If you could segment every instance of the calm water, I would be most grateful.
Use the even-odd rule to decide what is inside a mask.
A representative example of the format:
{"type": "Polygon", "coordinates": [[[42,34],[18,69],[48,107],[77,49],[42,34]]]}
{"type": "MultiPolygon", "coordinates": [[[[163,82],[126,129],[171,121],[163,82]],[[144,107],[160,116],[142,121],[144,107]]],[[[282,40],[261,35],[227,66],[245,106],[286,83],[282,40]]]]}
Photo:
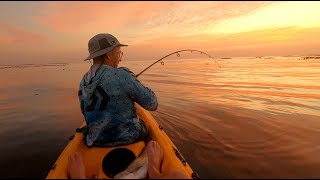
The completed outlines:
{"type": "MultiPolygon", "coordinates": [[[[154,90],[158,97],[159,103],[158,110],[152,113],[176,145],[195,171],[203,178],[320,178],[320,60],[297,60],[300,58],[280,57],[272,59],[239,58],[220,60],[221,70],[212,60],[202,59],[184,61],[180,60],[166,60],[164,66],[158,63],[139,77],[140,81],[154,90]]],[[[87,62],[62,65],[17,67],[0,66],[0,124],[1,128],[0,133],[0,174],[1,178],[29,177],[44,178],[68,142],[68,138],[83,121],[77,94],[79,81],[90,66],[87,62]]],[[[119,65],[128,67],[137,73],[152,62],[136,62],[124,62],[119,65]]]]}

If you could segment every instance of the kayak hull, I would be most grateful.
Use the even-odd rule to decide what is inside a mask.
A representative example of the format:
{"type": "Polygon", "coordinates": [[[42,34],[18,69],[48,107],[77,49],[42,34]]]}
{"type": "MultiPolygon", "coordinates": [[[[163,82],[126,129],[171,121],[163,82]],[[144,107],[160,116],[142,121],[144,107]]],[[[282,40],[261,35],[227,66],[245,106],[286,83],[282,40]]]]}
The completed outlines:
{"type": "MultiPolygon", "coordinates": [[[[88,147],[85,142],[84,138],[83,133],[77,132],[71,137],[70,141],[58,158],[56,162],[52,167],[46,178],[49,179],[67,179],[67,171],[68,157],[72,154],[76,152],[80,152],[83,158],[85,166],[86,172],[86,176],[90,178],[96,177],[100,179],[113,178],[108,176],[107,176],[103,168],[103,161],[106,156],[117,150],[121,148],[125,148],[130,150],[137,158],[145,147],[145,143],[142,141],[137,142],[129,145],[113,147],[88,147]]],[[[157,141],[161,147],[163,151],[164,157],[161,169],[162,174],[166,175],[169,171],[173,169],[180,169],[187,177],[191,178],[195,178],[197,177],[189,165],[180,153],[177,148],[161,127],[159,125],[153,117],[150,112],[146,110],[137,104],[135,104],[137,115],[145,122],[152,140],[157,141]]],[[[82,127],[86,125],[83,123],[82,127]]]]}

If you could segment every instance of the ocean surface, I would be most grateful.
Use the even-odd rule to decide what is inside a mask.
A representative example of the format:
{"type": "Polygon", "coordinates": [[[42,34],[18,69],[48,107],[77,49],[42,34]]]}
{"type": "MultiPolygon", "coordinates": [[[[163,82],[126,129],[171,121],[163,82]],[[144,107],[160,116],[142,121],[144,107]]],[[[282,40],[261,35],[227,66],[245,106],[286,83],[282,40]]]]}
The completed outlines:
{"type": "MultiPolygon", "coordinates": [[[[320,178],[320,59],[304,59],[300,57],[256,57],[218,59],[221,68],[211,59],[191,59],[165,60],[164,65],[156,64],[138,78],[143,84],[150,88],[156,93],[159,103],[158,109],[152,113],[155,118],[175,144],[195,172],[202,178],[320,178]]],[[[5,65],[0,65],[0,144],[0,178],[45,178],[50,169],[68,142],[69,138],[84,120],[81,113],[77,93],[80,80],[85,72],[89,69],[91,63],[75,63],[65,64],[57,64],[35,65],[31,64],[15,66],[5,65]]],[[[119,65],[130,68],[136,74],[152,63],[151,61],[124,61],[119,65]]]]}

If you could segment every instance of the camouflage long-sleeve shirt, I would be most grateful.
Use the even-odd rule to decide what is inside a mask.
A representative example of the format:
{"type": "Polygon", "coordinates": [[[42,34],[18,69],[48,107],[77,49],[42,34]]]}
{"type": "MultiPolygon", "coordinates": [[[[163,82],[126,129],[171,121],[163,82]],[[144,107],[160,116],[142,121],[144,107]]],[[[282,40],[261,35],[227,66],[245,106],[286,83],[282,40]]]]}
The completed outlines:
{"type": "Polygon", "coordinates": [[[87,146],[97,145],[95,146],[116,146],[130,144],[141,139],[147,132],[145,124],[137,117],[136,110],[134,106],[134,101],[147,110],[156,110],[158,105],[156,96],[152,90],[142,85],[135,75],[128,68],[115,68],[104,65],[99,68],[99,65],[93,65],[91,70],[86,73],[80,83],[80,88],[78,93],[80,102],[81,109],[88,127],[89,127],[89,131],[86,137],[87,146]]]}

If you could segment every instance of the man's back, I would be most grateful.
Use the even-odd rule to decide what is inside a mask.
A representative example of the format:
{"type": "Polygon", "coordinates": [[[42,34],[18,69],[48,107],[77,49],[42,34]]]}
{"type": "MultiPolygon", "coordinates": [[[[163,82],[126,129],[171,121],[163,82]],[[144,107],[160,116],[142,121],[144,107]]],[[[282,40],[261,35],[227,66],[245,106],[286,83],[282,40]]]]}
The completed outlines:
{"type": "Polygon", "coordinates": [[[140,138],[144,124],[137,117],[134,106],[134,102],[136,102],[146,109],[151,110],[155,110],[158,104],[156,96],[150,89],[145,87],[136,79],[134,74],[129,70],[125,68],[115,68],[108,66],[101,66],[99,69],[96,64],[93,67],[93,72],[89,71],[81,81],[80,85],[79,96],[81,106],[81,110],[85,118],[87,124],[89,128],[89,132],[86,138],[88,145],[105,146],[114,146],[132,143],[140,138]],[[94,72],[98,69],[97,73],[94,72]]]}

